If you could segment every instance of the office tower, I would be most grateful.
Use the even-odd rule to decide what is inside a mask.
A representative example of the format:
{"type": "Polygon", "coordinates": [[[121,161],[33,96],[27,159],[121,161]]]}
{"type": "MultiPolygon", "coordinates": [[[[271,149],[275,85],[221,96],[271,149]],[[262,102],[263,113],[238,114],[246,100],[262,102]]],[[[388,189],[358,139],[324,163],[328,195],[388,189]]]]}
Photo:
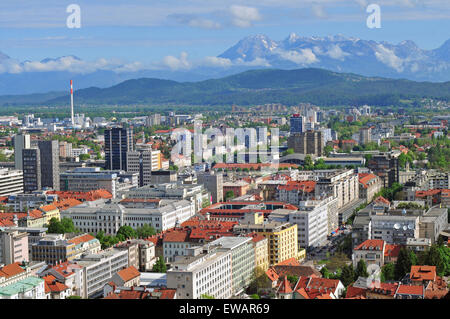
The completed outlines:
{"type": "Polygon", "coordinates": [[[23,172],[20,170],[11,170],[7,168],[0,168],[0,196],[8,196],[14,194],[19,194],[23,193],[23,172]]]}
{"type": "Polygon", "coordinates": [[[383,153],[378,155],[373,155],[371,159],[368,162],[368,167],[373,173],[381,178],[383,187],[391,187],[395,182],[399,182],[399,164],[398,157],[392,154],[388,153],[383,153]]]}
{"type": "Polygon", "coordinates": [[[145,149],[141,148],[134,151],[127,152],[127,172],[134,173],[138,173],[139,179],[139,186],[147,185],[151,183],[151,177],[152,171],[159,170],[160,168],[159,162],[160,154],[160,150],[145,149]]]}
{"type": "Polygon", "coordinates": [[[309,131],[304,133],[296,133],[290,136],[288,140],[288,148],[292,148],[295,153],[304,154],[309,154],[317,156],[322,156],[324,148],[324,142],[323,133],[320,131],[309,131]]]}
{"type": "Polygon", "coordinates": [[[54,190],[59,190],[60,186],[59,169],[59,143],[56,139],[51,141],[38,141],[38,147],[40,151],[41,179],[41,187],[44,188],[46,187],[51,188],[54,190]]]}
{"type": "Polygon", "coordinates": [[[197,175],[197,183],[199,184],[203,184],[206,189],[211,193],[211,204],[224,201],[223,200],[223,174],[221,173],[212,174],[206,173],[202,173],[197,175]]]}
{"type": "Polygon", "coordinates": [[[22,151],[23,149],[27,149],[31,147],[30,139],[30,135],[20,133],[14,136],[14,147],[15,165],[15,169],[23,170],[22,155],[22,151]]]}
{"type": "Polygon", "coordinates": [[[292,134],[299,133],[303,133],[305,130],[305,121],[304,117],[300,116],[300,114],[293,114],[293,115],[290,119],[290,133],[292,134]]]}
{"type": "Polygon", "coordinates": [[[364,127],[359,130],[359,143],[362,145],[369,143],[371,140],[371,128],[365,127],[364,127]]]}
{"type": "Polygon", "coordinates": [[[41,189],[41,163],[40,150],[37,148],[31,148],[22,150],[23,172],[23,187],[24,193],[29,193],[33,191],[41,189]]]}
{"type": "Polygon", "coordinates": [[[127,152],[133,151],[133,132],[132,128],[113,127],[105,130],[104,136],[105,142],[105,169],[110,170],[127,170],[127,152]]]}

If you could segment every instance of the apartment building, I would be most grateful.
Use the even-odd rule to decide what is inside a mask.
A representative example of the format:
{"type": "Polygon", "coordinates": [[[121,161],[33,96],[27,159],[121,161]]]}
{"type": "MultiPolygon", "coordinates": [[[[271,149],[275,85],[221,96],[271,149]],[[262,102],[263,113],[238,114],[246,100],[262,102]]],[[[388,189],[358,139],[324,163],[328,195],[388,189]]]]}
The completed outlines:
{"type": "Polygon", "coordinates": [[[23,149],[28,149],[32,146],[31,145],[30,135],[26,134],[18,133],[20,134],[15,135],[13,139],[14,141],[14,153],[15,169],[18,170],[23,170],[23,166],[22,153],[23,149]]]}
{"type": "Polygon", "coordinates": [[[23,171],[19,170],[10,170],[6,168],[0,170],[0,196],[6,196],[23,193],[23,171]]]}
{"type": "Polygon", "coordinates": [[[399,244],[406,245],[408,238],[419,238],[419,216],[410,216],[402,215],[398,216],[392,215],[371,215],[371,238],[384,240],[387,244],[399,244]]]}
{"type": "Polygon", "coordinates": [[[128,253],[128,259],[129,261],[128,266],[132,266],[140,271],[145,272],[151,271],[156,261],[155,250],[155,246],[153,242],[144,240],[136,239],[132,239],[118,244],[114,246],[115,249],[122,250],[126,250],[128,253]]]}
{"type": "Polygon", "coordinates": [[[448,209],[446,208],[433,207],[427,211],[424,215],[419,217],[419,238],[426,238],[430,239],[432,244],[436,243],[438,239],[441,232],[447,229],[448,223],[448,209]]]}
{"type": "Polygon", "coordinates": [[[211,194],[211,205],[218,202],[222,202],[224,197],[223,188],[223,173],[201,173],[197,175],[197,183],[203,185],[211,194]]]}
{"type": "Polygon", "coordinates": [[[115,127],[105,129],[104,135],[105,145],[105,170],[127,170],[127,153],[133,150],[133,128],[115,127]]]}
{"type": "Polygon", "coordinates": [[[338,207],[339,209],[359,199],[359,180],[353,169],[346,170],[320,170],[314,171],[314,175],[317,179],[315,188],[316,196],[332,195],[338,199],[338,207]]]}
{"type": "Polygon", "coordinates": [[[360,173],[358,174],[359,180],[359,197],[360,199],[364,199],[367,203],[370,203],[373,199],[375,195],[376,194],[380,191],[382,187],[382,183],[380,178],[377,176],[373,174],[369,173],[360,173]]]}
{"type": "Polygon", "coordinates": [[[359,261],[364,260],[367,266],[374,264],[381,268],[384,264],[385,251],[386,247],[386,243],[384,240],[376,239],[367,240],[362,243],[354,248],[352,257],[353,265],[356,268],[359,261]]]}
{"type": "Polygon", "coordinates": [[[73,237],[70,239],[65,239],[65,236],[61,234],[48,234],[48,235],[32,246],[32,260],[37,261],[44,261],[48,264],[55,265],[62,262],[68,261],[72,261],[85,253],[98,253],[101,249],[101,245],[98,239],[88,234],[81,235],[73,237]]]}
{"type": "Polygon", "coordinates": [[[177,289],[177,298],[188,299],[199,299],[204,295],[212,296],[216,299],[228,299],[232,297],[232,252],[229,250],[219,250],[219,246],[205,245],[206,246],[190,248],[188,256],[180,256],[167,272],[167,288],[177,289]]]}
{"type": "Polygon", "coordinates": [[[299,257],[297,225],[285,222],[271,221],[256,224],[246,223],[245,221],[240,224],[235,226],[233,230],[235,234],[242,234],[255,232],[262,235],[268,239],[269,251],[269,265],[274,265],[291,258],[297,258],[299,257]]]}
{"type": "Polygon", "coordinates": [[[139,186],[149,185],[151,182],[152,171],[155,171],[161,169],[160,162],[161,152],[158,150],[153,150],[150,145],[145,144],[141,146],[136,148],[136,150],[127,152],[127,164],[126,171],[132,173],[137,173],[138,175],[139,186]],[[149,147],[144,147],[144,145],[147,146],[149,147]]]}
{"type": "Polygon", "coordinates": [[[243,292],[246,287],[250,284],[255,268],[255,250],[252,242],[252,238],[246,237],[230,237],[222,237],[210,243],[213,246],[220,246],[219,251],[231,251],[232,289],[232,293],[236,296],[243,292]]]}
{"type": "Polygon", "coordinates": [[[20,263],[29,261],[28,234],[29,233],[19,231],[13,228],[8,229],[4,229],[0,227],[0,264],[12,264],[18,262],[20,263]]]}
{"type": "Polygon", "coordinates": [[[121,270],[128,267],[128,252],[124,250],[119,250],[112,248],[102,251],[96,254],[82,254],[79,258],[74,260],[75,263],[84,268],[83,277],[84,291],[88,298],[93,298],[102,294],[104,285],[109,282],[116,273],[121,270]]]}

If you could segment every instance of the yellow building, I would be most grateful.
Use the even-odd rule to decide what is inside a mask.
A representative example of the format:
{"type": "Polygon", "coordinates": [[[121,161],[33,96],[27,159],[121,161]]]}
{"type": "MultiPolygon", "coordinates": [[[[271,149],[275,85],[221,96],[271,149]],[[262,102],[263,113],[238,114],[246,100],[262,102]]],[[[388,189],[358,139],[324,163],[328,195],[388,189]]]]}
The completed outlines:
{"type": "Polygon", "coordinates": [[[269,252],[268,239],[261,234],[253,233],[251,235],[255,250],[255,268],[259,268],[263,270],[264,272],[268,270],[269,266],[269,252]]]}
{"type": "Polygon", "coordinates": [[[274,265],[291,258],[299,258],[298,240],[297,233],[297,225],[293,225],[288,223],[272,221],[259,224],[248,224],[243,223],[234,227],[234,232],[240,233],[255,232],[262,235],[268,239],[269,261],[269,265],[274,265]]]}
{"type": "Polygon", "coordinates": [[[52,218],[57,218],[55,219],[60,220],[60,210],[54,204],[50,204],[48,205],[42,206],[38,209],[42,212],[42,214],[45,220],[45,224],[49,224],[49,223],[52,218]]]}

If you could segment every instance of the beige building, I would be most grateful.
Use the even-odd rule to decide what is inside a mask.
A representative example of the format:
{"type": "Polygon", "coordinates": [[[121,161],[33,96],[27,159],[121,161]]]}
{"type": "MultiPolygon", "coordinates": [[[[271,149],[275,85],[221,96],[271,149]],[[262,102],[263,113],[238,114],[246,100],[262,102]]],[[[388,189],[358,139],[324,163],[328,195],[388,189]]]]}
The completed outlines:
{"type": "Polygon", "coordinates": [[[375,195],[376,194],[380,191],[382,187],[382,183],[381,179],[377,176],[373,174],[369,173],[360,173],[359,175],[358,173],[359,181],[359,198],[364,199],[365,199],[367,203],[370,203],[373,199],[375,195]]]}

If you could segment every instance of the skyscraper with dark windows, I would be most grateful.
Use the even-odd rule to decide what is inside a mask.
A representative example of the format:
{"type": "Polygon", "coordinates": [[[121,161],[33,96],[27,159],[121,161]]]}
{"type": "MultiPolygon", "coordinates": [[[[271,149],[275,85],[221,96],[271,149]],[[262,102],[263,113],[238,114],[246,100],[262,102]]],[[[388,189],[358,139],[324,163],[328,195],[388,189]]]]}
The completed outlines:
{"type": "Polygon", "coordinates": [[[290,119],[290,133],[293,134],[298,133],[302,133],[306,131],[305,128],[305,118],[299,114],[293,114],[291,118],[290,119]]]}
{"type": "Polygon", "coordinates": [[[105,170],[127,170],[127,152],[133,151],[133,128],[115,127],[107,128],[104,133],[105,145],[105,170]]]}
{"type": "Polygon", "coordinates": [[[51,188],[54,190],[59,190],[60,186],[59,167],[59,143],[56,139],[51,141],[38,141],[38,147],[40,151],[41,173],[41,188],[51,188]]]}

